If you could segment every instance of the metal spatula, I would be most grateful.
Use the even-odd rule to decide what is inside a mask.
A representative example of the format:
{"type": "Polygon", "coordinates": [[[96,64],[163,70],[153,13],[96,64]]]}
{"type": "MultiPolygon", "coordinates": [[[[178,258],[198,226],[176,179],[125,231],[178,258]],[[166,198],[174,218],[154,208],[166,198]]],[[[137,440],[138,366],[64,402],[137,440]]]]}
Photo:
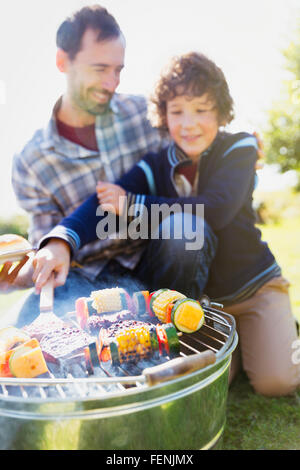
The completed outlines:
{"type": "Polygon", "coordinates": [[[65,322],[53,313],[54,293],[54,272],[49,279],[40,292],[40,312],[38,316],[28,325],[25,328],[31,337],[35,337],[39,340],[46,334],[54,330],[59,329],[65,326],[65,322]]]}

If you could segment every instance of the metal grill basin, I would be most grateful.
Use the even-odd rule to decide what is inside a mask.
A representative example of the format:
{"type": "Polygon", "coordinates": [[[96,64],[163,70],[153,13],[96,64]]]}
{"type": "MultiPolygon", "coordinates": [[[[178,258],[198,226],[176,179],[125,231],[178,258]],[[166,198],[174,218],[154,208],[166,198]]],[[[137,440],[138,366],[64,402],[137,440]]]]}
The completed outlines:
{"type": "Polygon", "coordinates": [[[238,341],[233,317],[210,307],[205,307],[205,323],[198,332],[191,334],[183,334],[180,339],[180,356],[184,357],[210,349],[218,355],[215,364],[194,372],[151,387],[146,382],[143,373],[144,368],[168,361],[168,356],[157,361],[140,361],[137,365],[127,364],[121,367],[114,367],[109,363],[103,363],[93,376],[87,377],[86,372],[77,362],[73,364],[65,375],[58,377],[53,369],[50,378],[23,379],[11,378],[0,378],[0,429],[18,429],[12,435],[8,432],[2,442],[5,449],[120,449],[195,449],[212,448],[219,440],[222,435],[225,423],[228,386],[228,373],[232,353],[238,341]]]}

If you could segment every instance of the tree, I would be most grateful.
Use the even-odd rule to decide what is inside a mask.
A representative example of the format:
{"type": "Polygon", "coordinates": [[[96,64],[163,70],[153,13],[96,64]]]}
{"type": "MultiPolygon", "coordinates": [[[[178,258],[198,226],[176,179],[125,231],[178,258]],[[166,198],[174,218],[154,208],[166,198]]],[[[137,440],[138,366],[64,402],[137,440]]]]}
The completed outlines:
{"type": "Polygon", "coordinates": [[[283,53],[286,60],[286,68],[290,75],[290,79],[284,82],[283,87],[283,93],[280,99],[275,104],[273,109],[269,111],[268,127],[264,133],[265,151],[268,163],[278,163],[282,172],[293,169],[298,171],[300,176],[300,20],[299,20],[295,38],[283,53]]]}

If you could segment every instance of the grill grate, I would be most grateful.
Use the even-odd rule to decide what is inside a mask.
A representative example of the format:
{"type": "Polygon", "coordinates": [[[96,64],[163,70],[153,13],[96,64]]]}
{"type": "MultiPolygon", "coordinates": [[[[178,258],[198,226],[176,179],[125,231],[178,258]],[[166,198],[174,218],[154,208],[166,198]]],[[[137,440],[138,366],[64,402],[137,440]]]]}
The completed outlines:
{"type": "MultiPolygon", "coordinates": [[[[110,362],[102,364],[101,368],[96,368],[93,376],[87,376],[86,370],[76,361],[72,364],[68,363],[68,368],[64,376],[58,376],[54,366],[49,365],[50,373],[47,378],[24,379],[12,378],[0,378],[0,399],[4,400],[34,402],[39,401],[44,402],[49,400],[54,401],[61,401],[73,399],[78,400],[106,397],[121,393],[129,393],[133,389],[148,388],[143,373],[144,368],[157,365],[170,360],[167,356],[156,360],[141,361],[137,364],[123,364],[118,367],[112,366],[110,362]]],[[[228,349],[233,340],[235,332],[235,323],[233,317],[211,307],[204,307],[205,317],[205,323],[198,332],[191,334],[183,334],[180,338],[180,357],[188,356],[209,349],[220,356],[228,349]]]]}

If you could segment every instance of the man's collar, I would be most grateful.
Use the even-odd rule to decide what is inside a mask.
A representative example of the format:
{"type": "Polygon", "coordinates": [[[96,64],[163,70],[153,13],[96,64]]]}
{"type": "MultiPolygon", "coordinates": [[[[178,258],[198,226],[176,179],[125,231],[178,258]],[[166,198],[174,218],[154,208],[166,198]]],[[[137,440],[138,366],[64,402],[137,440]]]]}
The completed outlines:
{"type": "MultiPolygon", "coordinates": [[[[62,95],[57,101],[54,106],[49,120],[43,131],[44,135],[44,139],[41,147],[46,150],[51,148],[55,148],[59,150],[65,156],[74,158],[91,156],[99,153],[80,146],[60,136],[57,129],[56,120],[56,116],[59,109],[61,105],[62,99],[62,95]]],[[[119,113],[120,111],[116,94],[112,98],[110,102],[108,110],[105,114],[107,114],[111,112],[115,114],[119,113]]],[[[99,115],[96,119],[95,125],[100,124],[102,115],[99,115]]]]}
{"type": "Polygon", "coordinates": [[[58,110],[61,105],[62,97],[60,97],[55,104],[52,110],[50,118],[46,126],[44,127],[43,132],[44,139],[41,145],[42,149],[48,149],[56,146],[56,144],[60,144],[61,139],[58,133],[57,127],[56,124],[56,117],[55,117],[58,110]]]}
{"type": "Polygon", "coordinates": [[[118,100],[118,95],[119,94],[115,93],[112,98],[109,105],[110,110],[115,114],[118,114],[120,112],[118,100]]]}

